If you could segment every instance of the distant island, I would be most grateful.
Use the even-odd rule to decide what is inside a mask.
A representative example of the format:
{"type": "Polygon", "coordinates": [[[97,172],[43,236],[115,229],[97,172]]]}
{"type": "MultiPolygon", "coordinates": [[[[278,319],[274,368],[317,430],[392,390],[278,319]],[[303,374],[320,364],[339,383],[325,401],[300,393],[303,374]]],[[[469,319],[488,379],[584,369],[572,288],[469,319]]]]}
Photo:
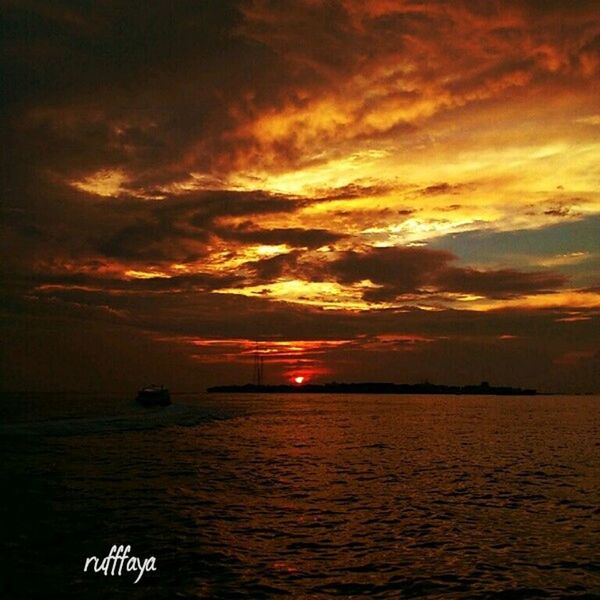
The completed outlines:
{"type": "Polygon", "coordinates": [[[207,392],[212,393],[329,393],[382,394],[444,394],[467,395],[535,395],[537,390],[500,386],[491,386],[487,381],[476,385],[455,386],[431,384],[432,383],[404,384],[377,382],[347,383],[330,382],[332,383],[292,385],[287,384],[275,385],[258,385],[254,384],[236,385],[224,385],[207,388],[207,392]]]}

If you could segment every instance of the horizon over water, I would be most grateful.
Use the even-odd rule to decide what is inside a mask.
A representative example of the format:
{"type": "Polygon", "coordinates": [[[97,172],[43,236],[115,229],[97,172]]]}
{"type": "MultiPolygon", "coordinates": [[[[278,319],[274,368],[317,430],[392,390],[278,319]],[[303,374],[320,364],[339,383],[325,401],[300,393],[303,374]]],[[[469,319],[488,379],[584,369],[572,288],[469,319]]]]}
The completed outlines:
{"type": "Polygon", "coordinates": [[[284,395],[174,394],[172,407],[143,409],[124,394],[3,394],[0,408],[5,598],[63,597],[90,598],[262,598],[591,598],[600,596],[600,396],[493,396],[305,394],[284,395]],[[112,545],[132,545],[132,556],[156,557],[156,571],[146,573],[136,585],[133,573],[113,576],[83,571],[87,556],[106,557],[112,545]]]}

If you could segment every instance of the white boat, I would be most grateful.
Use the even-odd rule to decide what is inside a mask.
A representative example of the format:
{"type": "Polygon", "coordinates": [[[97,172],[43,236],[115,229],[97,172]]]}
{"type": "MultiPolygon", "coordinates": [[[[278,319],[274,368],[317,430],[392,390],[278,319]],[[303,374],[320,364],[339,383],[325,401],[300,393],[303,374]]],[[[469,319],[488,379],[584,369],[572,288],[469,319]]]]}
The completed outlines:
{"type": "Polygon", "coordinates": [[[143,388],[138,392],[136,400],[146,406],[166,406],[171,404],[170,391],[162,385],[160,386],[152,384],[143,388]]]}

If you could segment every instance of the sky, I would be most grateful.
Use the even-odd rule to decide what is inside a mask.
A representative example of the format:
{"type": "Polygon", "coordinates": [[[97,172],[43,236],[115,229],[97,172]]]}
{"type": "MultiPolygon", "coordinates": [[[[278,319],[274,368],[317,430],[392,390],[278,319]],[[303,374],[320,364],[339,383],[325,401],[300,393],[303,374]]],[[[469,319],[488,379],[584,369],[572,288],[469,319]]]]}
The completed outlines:
{"type": "Polygon", "coordinates": [[[134,390],[152,381],[188,392],[216,384],[250,382],[256,351],[264,357],[264,382],[386,381],[515,385],[560,392],[600,392],[600,17],[597,1],[525,0],[318,0],[72,1],[4,0],[1,21],[1,204],[0,325],[3,338],[0,385],[7,390],[134,390]]]}

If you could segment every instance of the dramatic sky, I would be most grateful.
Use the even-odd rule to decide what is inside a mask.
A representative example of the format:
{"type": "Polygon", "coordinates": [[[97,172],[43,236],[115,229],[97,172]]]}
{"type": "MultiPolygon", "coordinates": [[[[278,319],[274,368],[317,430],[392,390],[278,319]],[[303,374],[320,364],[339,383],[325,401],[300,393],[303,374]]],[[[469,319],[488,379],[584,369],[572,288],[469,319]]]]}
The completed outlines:
{"type": "Polygon", "coordinates": [[[2,386],[9,389],[133,389],[154,380],[177,390],[195,390],[213,384],[249,382],[255,347],[264,355],[266,383],[278,383],[300,374],[313,381],[489,382],[562,391],[600,391],[600,14],[597,0],[254,0],[228,1],[3,0],[1,23],[1,280],[2,386]]]}

